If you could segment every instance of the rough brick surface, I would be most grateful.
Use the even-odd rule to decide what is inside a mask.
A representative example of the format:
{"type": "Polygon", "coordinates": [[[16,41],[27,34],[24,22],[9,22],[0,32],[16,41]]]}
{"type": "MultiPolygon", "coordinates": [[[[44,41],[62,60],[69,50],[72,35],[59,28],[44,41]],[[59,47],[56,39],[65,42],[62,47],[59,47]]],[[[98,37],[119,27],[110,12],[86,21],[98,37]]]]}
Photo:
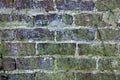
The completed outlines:
{"type": "Polygon", "coordinates": [[[106,45],[102,44],[79,44],[78,47],[78,51],[79,55],[95,55],[108,56],[117,56],[118,54],[118,46],[115,44],[104,44],[106,45]]]}
{"type": "Polygon", "coordinates": [[[36,80],[40,80],[44,79],[49,80],[47,79],[51,80],[55,80],[53,79],[58,80],[62,80],[60,79],[65,80],[70,80],[74,79],[74,73],[72,72],[65,72],[53,73],[49,73],[39,72],[36,74],[36,77],[37,75],[36,80]]]}
{"type": "Polygon", "coordinates": [[[59,70],[65,70],[63,69],[68,70],[91,70],[95,69],[96,65],[95,63],[97,62],[93,59],[88,59],[80,58],[82,59],[68,58],[58,58],[57,61],[57,66],[59,70]]]}
{"type": "Polygon", "coordinates": [[[40,55],[74,55],[75,53],[75,44],[64,43],[60,44],[62,43],[53,44],[55,43],[43,43],[41,44],[42,43],[38,44],[38,51],[40,55]],[[66,48],[65,49],[65,47],[66,47],[66,48]]]}
{"type": "Polygon", "coordinates": [[[96,30],[92,29],[75,29],[73,30],[65,30],[57,31],[57,38],[58,42],[60,39],[60,41],[67,40],[72,40],[79,41],[84,40],[89,41],[94,40],[95,36],[95,34],[96,30]]]}
{"type": "Polygon", "coordinates": [[[101,14],[93,14],[81,13],[82,14],[75,15],[75,23],[76,25],[85,26],[93,26],[93,27],[97,25],[98,26],[99,26],[103,27],[109,25],[103,21],[103,15],[101,14]]]}
{"type": "Polygon", "coordinates": [[[34,40],[35,41],[42,40],[40,41],[44,40],[42,41],[49,40],[54,40],[54,31],[50,31],[47,29],[35,28],[37,29],[30,29],[32,30],[28,29],[20,29],[22,30],[19,29],[14,32],[14,37],[15,35],[16,40],[20,40],[33,41],[34,40]]]}
{"type": "Polygon", "coordinates": [[[3,69],[6,70],[15,70],[16,68],[16,63],[15,59],[9,58],[4,58],[3,61],[3,69]]]}
{"type": "Polygon", "coordinates": [[[8,55],[11,56],[19,56],[17,55],[22,56],[26,56],[35,55],[35,43],[21,43],[23,44],[17,43],[8,43],[8,49],[9,47],[8,51],[8,55]]]}

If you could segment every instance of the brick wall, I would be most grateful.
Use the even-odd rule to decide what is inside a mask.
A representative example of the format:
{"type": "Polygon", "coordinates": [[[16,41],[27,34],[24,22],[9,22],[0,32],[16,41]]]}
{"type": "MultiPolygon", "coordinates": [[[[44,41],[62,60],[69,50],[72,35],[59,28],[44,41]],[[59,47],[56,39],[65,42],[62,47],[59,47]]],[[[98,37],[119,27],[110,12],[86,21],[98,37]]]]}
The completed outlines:
{"type": "Polygon", "coordinates": [[[120,80],[120,49],[120,9],[120,0],[0,0],[0,80],[120,80]]]}

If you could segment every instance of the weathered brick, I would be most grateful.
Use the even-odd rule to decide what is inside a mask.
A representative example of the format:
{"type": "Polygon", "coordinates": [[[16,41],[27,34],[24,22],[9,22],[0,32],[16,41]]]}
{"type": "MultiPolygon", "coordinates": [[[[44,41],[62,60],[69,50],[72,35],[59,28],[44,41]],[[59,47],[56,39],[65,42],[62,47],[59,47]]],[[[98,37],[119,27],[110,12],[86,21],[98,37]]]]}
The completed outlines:
{"type": "Polygon", "coordinates": [[[20,29],[16,30],[14,34],[17,41],[18,40],[31,40],[29,41],[33,40],[32,41],[36,40],[36,41],[40,40],[44,41],[42,40],[46,41],[44,40],[54,40],[54,31],[50,31],[47,29],[35,28],[37,29],[20,29]]]}
{"type": "Polygon", "coordinates": [[[14,30],[6,29],[0,29],[0,40],[14,40],[13,31],[14,30]]]}
{"type": "Polygon", "coordinates": [[[55,20],[55,19],[57,15],[58,14],[50,14],[46,15],[42,14],[43,15],[36,15],[34,18],[35,21],[34,22],[35,26],[46,26],[51,22],[54,20],[55,20]]]}
{"type": "Polygon", "coordinates": [[[94,2],[90,1],[86,1],[76,0],[56,0],[57,9],[62,10],[76,10],[89,11],[93,11],[95,5],[94,2]]]}
{"type": "Polygon", "coordinates": [[[94,74],[89,72],[84,73],[80,72],[77,72],[76,75],[76,80],[100,80],[97,75],[98,74],[94,74]]]}
{"type": "Polygon", "coordinates": [[[120,59],[118,58],[101,58],[98,63],[99,67],[99,70],[103,71],[106,70],[112,71],[115,70],[120,70],[120,59]]]}
{"type": "Polygon", "coordinates": [[[116,80],[115,74],[109,73],[94,73],[96,74],[88,72],[86,73],[77,72],[76,75],[76,80],[116,80]]]}
{"type": "Polygon", "coordinates": [[[97,37],[98,35],[98,39],[103,40],[120,40],[120,30],[107,29],[101,29],[100,31],[100,29],[97,31],[98,33],[97,37]]]}
{"type": "Polygon", "coordinates": [[[80,58],[81,59],[73,58],[58,58],[56,59],[57,61],[56,60],[58,70],[94,70],[96,66],[96,60],[94,59],[80,58]]]}
{"type": "Polygon", "coordinates": [[[104,56],[117,56],[118,54],[118,48],[116,44],[96,44],[92,43],[94,44],[80,44],[78,45],[79,49],[78,48],[79,55],[87,55],[91,56],[92,55],[97,56],[95,55],[104,56]]]}
{"type": "Polygon", "coordinates": [[[36,9],[38,8],[44,10],[49,11],[54,10],[54,5],[53,0],[39,0],[35,1],[37,0],[32,0],[31,3],[31,8],[36,9]]]}
{"type": "Polygon", "coordinates": [[[35,76],[34,78],[35,74],[33,73],[18,73],[12,74],[8,73],[10,74],[6,73],[8,74],[1,73],[0,76],[0,80],[35,80],[35,76]]]}
{"type": "Polygon", "coordinates": [[[93,11],[95,6],[94,2],[92,1],[82,1],[80,5],[81,10],[84,11],[93,11]]]}
{"type": "Polygon", "coordinates": [[[32,0],[8,0],[10,1],[5,0],[1,0],[0,3],[0,8],[5,8],[3,7],[8,8],[14,8],[18,10],[25,9],[32,9],[30,8],[34,9],[38,8],[42,10],[48,10],[46,11],[54,10],[54,7],[53,0],[44,0],[40,1],[32,0]]]}
{"type": "Polygon", "coordinates": [[[116,80],[120,80],[120,73],[119,73],[117,74],[116,75],[116,80]]]}
{"type": "Polygon", "coordinates": [[[14,1],[12,0],[6,1],[8,0],[0,0],[0,8],[5,8],[3,7],[9,8],[13,8],[14,4],[14,1]]]}
{"type": "Polygon", "coordinates": [[[95,34],[96,30],[92,29],[74,29],[72,30],[63,30],[57,31],[57,37],[56,35],[57,40],[77,40],[75,41],[85,40],[89,41],[94,40],[95,36],[95,34]]]}
{"type": "Polygon", "coordinates": [[[114,73],[99,73],[98,75],[99,79],[97,80],[116,80],[116,77],[114,73]]]}
{"type": "Polygon", "coordinates": [[[69,43],[42,43],[38,44],[38,47],[39,55],[74,55],[75,53],[75,44],[69,43]]]}
{"type": "Polygon", "coordinates": [[[103,19],[103,15],[101,14],[92,14],[84,13],[80,13],[82,14],[75,15],[75,23],[76,25],[85,26],[96,26],[103,27],[101,26],[106,26],[109,25],[102,20],[103,19]]]}
{"type": "Polygon", "coordinates": [[[56,1],[57,9],[62,10],[69,10],[80,9],[80,4],[81,0],[79,2],[71,0],[56,0],[55,3],[56,1]]]}
{"type": "Polygon", "coordinates": [[[38,72],[36,76],[36,80],[55,80],[53,79],[58,80],[74,80],[75,76],[74,78],[74,73],[72,72],[64,72],[50,73],[38,72]]]}
{"type": "Polygon", "coordinates": [[[118,45],[118,54],[120,54],[120,45],[118,45]]]}
{"type": "MultiPolygon", "coordinates": [[[[0,55],[5,56],[8,54],[8,46],[4,41],[0,40],[0,55]]],[[[1,57],[1,59],[2,59],[2,58],[1,57]]]]}
{"type": "Polygon", "coordinates": [[[67,14],[63,14],[65,15],[62,15],[62,20],[65,24],[70,25],[73,23],[73,16],[67,14]]]}
{"type": "Polygon", "coordinates": [[[6,70],[15,70],[16,68],[16,64],[15,59],[9,58],[5,58],[1,61],[3,61],[3,69],[6,70]]]}
{"type": "Polygon", "coordinates": [[[26,70],[33,69],[37,69],[38,68],[37,59],[33,58],[17,58],[16,61],[16,68],[21,70],[25,70],[26,68],[26,70]]]}
{"type": "MultiPolygon", "coordinates": [[[[34,25],[37,26],[45,26],[50,25],[50,28],[52,23],[53,24],[53,22],[57,21],[58,19],[60,23],[60,21],[67,25],[71,25],[73,22],[73,16],[66,14],[58,14],[60,15],[56,14],[51,14],[45,15],[44,14],[40,15],[34,16],[34,25]]],[[[55,26],[52,26],[52,28],[53,27],[55,26]]],[[[55,24],[55,23],[54,22],[54,24],[55,24]]],[[[61,25],[61,27],[62,27],[62,26],[61,25]]]]}
{"type": "Polygon", "coordinates": [[[35,43],[9,43],[7,44],[9,49],[8,51],[8,55],[13,56],[19,56],[17,55],[21,56],[25,56],[34,55],[35,53],[35,43]]]}
{"type": "Polygon", "coordinates": [[[3,27],[15,25],[20,26],[18,25],[33,25],[33,18],[24,14],[19,14],[15,13],[17,14],[14,13],[12,14],[0,14],[0,26],[3,27]],[[22,24],[20,24],[21,22],[22,24]],[[15,23],[12,23],[13,22],[15,23]],[[24,23],[25,24],[23,24],[23,23],[24,23]]]}
{"type": "Polygon", "coordinates": [[[98,11],[110,11],[118,7],[120,2],[118,1],[120,0],[96,0],[98,1],[94,4],[96,4],[96,9],[97,7],[98,11]]]}
{"type": "Polygon", "coordinates": [[[4,22],[3,21],[7,22],[16,21],[20,21],[28,19],[26,18],[30,16],[26,16],[25,14],[19,14],[15,13],[17,14],[14,13],[12,14],[0,14],[0,21],[4,22]]]}
{"type": "Polygon", "coordinates": [[[37,61],[38,67],[39,69],[52,70],[54,69],[54,59],[51,57],[39,57],[38,59],[37,57],[37,61]]]}

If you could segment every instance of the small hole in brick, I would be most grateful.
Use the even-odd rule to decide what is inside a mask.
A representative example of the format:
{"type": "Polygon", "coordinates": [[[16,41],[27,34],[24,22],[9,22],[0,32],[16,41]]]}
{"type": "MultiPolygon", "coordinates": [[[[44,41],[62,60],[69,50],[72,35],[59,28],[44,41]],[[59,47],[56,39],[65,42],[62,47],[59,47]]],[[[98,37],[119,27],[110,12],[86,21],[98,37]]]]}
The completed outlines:
{"type": "Polygon", "coordinates": [[[4,74],[2,74],[1,77],[2,80],[8,80],[9,79],[8,75],[4,74]]]}

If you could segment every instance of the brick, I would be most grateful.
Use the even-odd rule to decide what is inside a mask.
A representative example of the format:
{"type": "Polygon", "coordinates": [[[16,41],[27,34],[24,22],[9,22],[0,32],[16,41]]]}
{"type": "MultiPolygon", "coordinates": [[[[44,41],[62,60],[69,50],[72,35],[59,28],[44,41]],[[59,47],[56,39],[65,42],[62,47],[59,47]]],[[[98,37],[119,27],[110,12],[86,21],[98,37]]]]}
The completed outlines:
{"type": "Polygon", "coordinates": [[[3,21],[9,22],[14,21],[19,21],[26,20],[27,17],[29,17],[24,14],[19,14],[15,13],[17,14],[14,13],[12,14],[0,14],[0,21],[4,22],[3,21]]]}
{"type": "Polygon", "coordinates": [[[118,54],[120,54],[120,45],[118,45],[118,54]]]}
{"type": "Polygon", "coordinates": [[[17,58],[16,61],[16,68],[21,70],[25,70],[26,68],[26,70],[33,69],[37,69],[38,67],[37,63],[37,59],[33,58],[17,58]]]}
{"type": "Polygon", "coordinates": [[[28,56],[36,54],[35,53],[35,43],[9,43],[7,44],[9,49],[8,51],[8,55],[11,56],[19,56],[17,55],[22,56],[28,56]]]}
{"type": "Polygon", "coordinates": [[[86,1],[76,0],[56,0],[57,9],[62,10],[76,10],[89,11],[93,11],[95,5],[94,2],[90,1],[86,1]]]}
{"type": "Polygon", "coordinates": [[[112,71],[115,70],[120,70],[120,59],[118,58],[101,58],[98,63],[99,67],[99,70],[103,71],[106,70],[112,71]]]}
{"type": "Polygon", "coordinates": [[[74,73],[72,72],[64,72],[50,73],[38,72],[36,75],[36,80],[55,80],[53,79],[58,80],[74,80],[74,73]]]}
{"type": "Polygon", "coordinates": [[[12,0],[6,1],[8,0],[1,0],[0,3],[0,5],[1,3],[0,8],[5,8],[3,7],[9,8],[13,8],[14,4],[14,1],[12,0]]]}
{"type": "Polygon", "coordinates": [[[117,74],[116,75],[116,80],[120,80],[120,73],[119,73],[117,74]]]}
{"type": "Polygon", "coordinates": [[[5,56],[8,54],[8,47],[6,43],[1,40],[0,39],[1,44],[0,42],[0,55],[5,56]]]}
{"type": "Polygon", "coordinates": [[[94,74],[89,72],[84,73],[78,72],[76,74],[76,80],[100,80],[97,75],[98,74],[94,74]]]}
{"type": "Polygon", "coordinates": [[[79,29],[67,30],[68,29],[64,30],[57,31],[57,34],[56,38],[58,41],[61,40],[72,40],[79,41],[84,40],[89,41],[94,40],[95,36],[95,34],[96,30],[92,29],[79,29]]]}
{"type": "Polygon", "coordinates": [[[8,74],[1,73],[0,76],[0,80],[35,80],[35,76],[34,78],[35,74],[33,73],[16,73],[12,74],[8,73],[10,74],[6,73],[8,74]],[[6,78],[5,79],[5,77],[6,77],[6,78]]]}
{"type": "Polygon", "coordinates": [[[96,44],[92,43],[94,44],[79,44],[78,47],[79,47],[78,51],[79,55],[87,55],[92,56],[90,55],[94,56],[92,55],[97,56],[95,55],[104,56],[117,56],[118,54],[118,48],[116,44],[96,44]]]}
{"type": "Polygon", "coordinates": [[[56,19],[57,15],[58,14],[50,14],[46,15],[42,14],[43,15],[36,15],[34,18],[34,22],[35,26],[46,26],[51,22],[56,19]]]}
{"type": "Polygon", "coordinates": [[[37,57],[37,61],[38,67],[39,69],[52,70],[54,69],[54,59],[51,57],[39,57],[38,59],[37,57]]]}
{"type": "Polygon", "coordinates": [[[109,73],[96,73],[94,74],[89,72],[85,73],[77,72],[76,75],[76,80],[116,80],[115,74],[109,73]]]}
{"type": "Polygon", "coordinates": [[[42,1],[39,0],[35,1],[37,0],[32,0],[31,3],[31,8],[34,9],[40,9],[48,11],[50,11],[54,10],[54,5],[53,0],[40,0],[42,1]]]}
{"type": "Polygon", "coordinates": [[[97,80],[116,80],[116,77],[114,73],[99,73],[98,75],[99,79],[97,80]]]}
{"type": "Polygon", "coordinates": [[[94,70],[96,66],[96,60],[94,59],[80,58],[81,59],[73,58],[57,58],[56,61],[58,70],[94,70]]]}
{"type": "Polygon", "coordinates": [[[15,31],[14,30],[14,35],[17,41],[18,40],[25,40],[34,41],[37,40],[35,41],[42,40],[40,41],[50,40],[54,40],[54,31],[50,31],[47,29],[35,28],[37,29],[19,29],[15,31]]]}
{"type": "Polygon", "coordinates": [[[13,31],[14,30],[6,29],[0,29],[0,40],[14,40],[13,31]]]}
{"type": "Polygon", "coordinates": [[[3,65],[3,61],[0,57],[0,70],[3,70],[4,69],[3,65]]]}
{"type": "Polygon", "coordinates": [[[75,53],[75,44],[69,43],[42,43],[38,44],[38,47],[39,55],[74,55],[75,53]]]}
{"type": "Polygon", "coordinates": [[[62,15],[62,21],[67,25],[72,25],[73,21],[73,16],[67,14],[63,14],[65,15],[62,15]]]}
{"type": "Polygon", "coordinates": [[[9,26],[16,25],[16,26],[23,25],[26,24],[24,25],[30,25],[28,26],[33,25],[33,21],[32,17],[28,16],[24,14],[19,14],[15,13],[17,14],[14,13],[12,14],[0,14],[0,26],[3,27],[9,26]],[[20,24],[21,22],[22,24],[20,24]],[[13,22],[14,22],[14,23],[13,24],[13,22]],[[23,24],[23,23],[24,23],[24,24],[23,24]]]}
{"type": "Polygon", "coordinates": [[[95,6],[94,2],[92,1],[83,1],[82,0],[81,5],[80,7],[82,11],[93,11],[95,6]]]}
{"type": "Polygon", "coordinates": [[[10,1],[5,0],[1,0],[0,3],[0,8],[5,8],[3,7],[8,8],[15,8],[16,10],[27,9],[38,9],[36,8],[43,10],[48,10],[46,11],[54,10],[54,7],[53,0],[45,0],[41,1],[31,0],[14,0],[16,1],[12,0],[8,0],[10,1]]]}
{"type": "Polygon", "coordinates": [[[4,22],[11,21],[10,18],[10,14],[0,14],[0,21],[2,22],[6,21],[4,22]]]}
{"type": "Polygon", "coordinates": [[[102,19],[103,19],[103,15],[101,14],[90,14],[86,13],[83,13],[75,15],[75,24],[81,26],[97,26],[101,27],[109,25],[110,24],[105,23],[102,19]]]}
{"type": "Polygon", "coordinates": [[[81,0],[77,1],[69,0],[57,0],[55,1],[57,8],[57,9],[62,10],[75,10],[73,9],[79,10],[80,8],[80,4],[81,0]]]}
{"type": "MultiPolygon", "coordinates": [[[[50,27],[52,26],[50,24],[53,24],[53,22],[59,20],[60,23],[60,21],[67,25],[71,25],[73,22],[73,16],[72,16],[68,14],[58,14],[60,15],[56,14],[46,14],[48,15],[41,14],[43,15],[38,15],[34,16],[34,25],[37,26],[47,26],[50,25],[50,27]]],[[[52,27],[54,27],[53,25],[52,27]]],[[[62,26],[61,25],[61,27],[62,27],[62,26]]]]}
{"type": "Polygon", "coordinates": [[[120,30],[107,29],[102,29],[97,31],[98,33],[97,37],[98,35],[98,39],[103,40],[120,40],[120,30]]]}
{"type": "Polygon", "coordinates": [[[96,5],[96,9],[97,7],[98,11],[109,11],[114,9],[118,7],[120,2],[117,0],[97,0],[96,5]]]}
{"type": "Polygon", "coordinates": [[[3,66],[4,70],[11,70],[9,71],[14,70],[16,69],[16,64],[15,59],[9,58],[4,58],[3,61],[3,66]]]}

